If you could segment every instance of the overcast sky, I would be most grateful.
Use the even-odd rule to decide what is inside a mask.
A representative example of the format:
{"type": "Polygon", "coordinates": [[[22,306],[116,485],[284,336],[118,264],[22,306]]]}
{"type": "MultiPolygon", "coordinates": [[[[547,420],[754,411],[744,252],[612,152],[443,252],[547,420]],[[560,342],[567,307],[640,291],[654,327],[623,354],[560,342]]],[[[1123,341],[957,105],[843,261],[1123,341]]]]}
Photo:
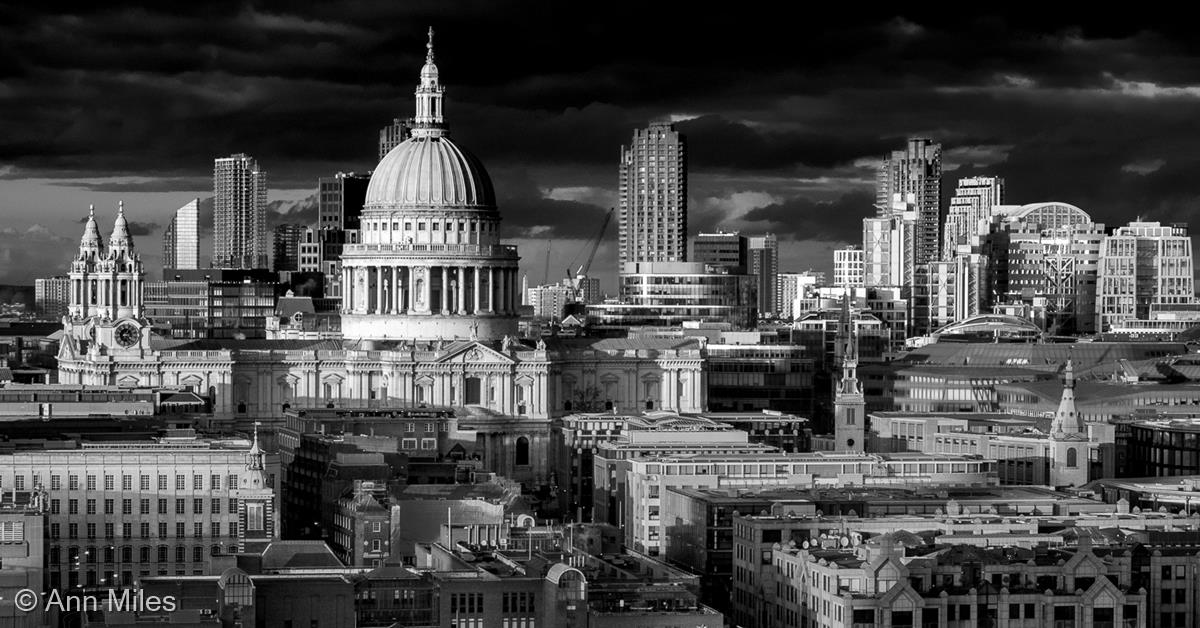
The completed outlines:
{"type": "MultiPolygon", "coordinates": [[[[268,171],[277,210],[313,193],[317,177],[341,170],[369,171],[376,159],[378,129],[394,117],[410,117],[427,27],[434,26],[437,61],[446,91],[446,113],[455,141],[481,158],[494,178],[507,237],[518,242],[532,283],[543,280],[547,242],[553,240],[550,279],[559,278],[615,202],[619,146],[650,119],[670,115],[688,138],[690,154],[690,230],[730,229],[779,235],[784,270],[830,269],[833,248],[861,241],[861,218],[870,214],[875,164],[911,134],[932,137],[944,144],[945,195],[958,177],[986,173],[1005,176],[1011,203],[1057,200],[1076,204],[1110,226],[1137,218],[1184,222],[1195,217],[1200,187],[1200,46],[1185,19],[1165,28],[1124,16],[1111,23],[1087,23],[1087,10],[1058,20],[1039,11],[1035,21],[943,11],[929,15],[864,10],[841,16],[773,12],[773,6],[623,3],[426,2],[171,3],[142,9],[106,1],[79,12],[54,14],[43,4],[0,5],[0,282],[19,282],[65,270],[89,203],[96,203],[105,235],[121,198],[153,275],[160,264],[162,226],[176,206],[210,194],[213,157],[248,152],[268,171]]],[[[615,264],[615,230],[610,227],[595,270],[611,277],[615,264]]],[[[312,219],[311,206],[272,221],[312,219]]]]}

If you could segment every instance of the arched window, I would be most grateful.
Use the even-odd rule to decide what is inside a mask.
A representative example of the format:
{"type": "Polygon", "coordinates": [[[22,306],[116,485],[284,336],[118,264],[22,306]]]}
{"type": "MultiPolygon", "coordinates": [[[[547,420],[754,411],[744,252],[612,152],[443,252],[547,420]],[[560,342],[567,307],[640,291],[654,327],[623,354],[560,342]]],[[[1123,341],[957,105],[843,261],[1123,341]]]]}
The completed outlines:
{"type": "Polygon", "coordinates": [[[237,412],[240,414],[245,414],[247,411],[247,406],[245,402],[239,402],[238,406],[237,407],[237,412]]]}
{"type": "Polygon", "coordinates": [[[221,545],[212,545],[210,549],[210,556],[217,556],[221,555],[221,545]]]}
{"type": "Polygon", "coordinates": [[[1068,448],[1066,458],[1066,466],[1069,468],[1073,468],[1078,466],[1077,456],[1077,452],[1075,448],[1068,448]]]}
{"type": "Polygon", "coordinates": [[[522,436],[523,437],[518,438],[516,445],[516,465],[521,466],[530,464],[529,459],[529,442],[527,438],[522,436]]]}

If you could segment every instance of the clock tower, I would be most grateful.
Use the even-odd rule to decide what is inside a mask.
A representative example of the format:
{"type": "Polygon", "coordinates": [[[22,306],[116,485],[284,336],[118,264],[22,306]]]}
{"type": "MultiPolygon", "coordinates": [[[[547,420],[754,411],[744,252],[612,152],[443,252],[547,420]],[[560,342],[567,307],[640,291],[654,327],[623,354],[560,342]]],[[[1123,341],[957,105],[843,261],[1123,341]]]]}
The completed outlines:
{"type": "Polygon", "coordinates": [[[77,256],[71,263],[70,280],[70,304],[63,324],[66,333],[77,345],[79,352],[91,355],[140,355],[149,348],[149,326],[143,315],[143,292],[144,266],[135,250],[121,202],[111,236],[106,247],[95,220],[94,207],[90,208],[77,256]]]}

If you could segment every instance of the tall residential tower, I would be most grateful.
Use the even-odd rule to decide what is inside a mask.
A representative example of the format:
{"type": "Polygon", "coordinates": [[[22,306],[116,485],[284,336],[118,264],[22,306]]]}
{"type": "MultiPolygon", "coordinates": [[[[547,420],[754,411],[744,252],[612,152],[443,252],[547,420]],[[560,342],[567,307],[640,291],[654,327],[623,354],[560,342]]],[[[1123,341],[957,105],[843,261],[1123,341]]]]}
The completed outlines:
{"type": "Polygon", "coordinates": [[[620,203],[619,226],[619,259],[622,273],[626,272],[624,265],[631,262],[687,262],[687,174],[686,139],[668,122],[654,122],[646,129],[635,130],[631,144],[622,148],[619,182],[620,203]]]}
{"type": "Polygon", "coordinates": [[[915,256],[912,262],[917,265],[937,260],[939,256],[940,232],[940,198],[942,169],[941,158],[941,145],[925,138],[913,138],[908,140],[905,150],[893,151],[881,164],[877,176],[876,207],[880,218],[893,216],[896,198],[912,204],[911,209],[916,212],[915,229],[915,256]]]}
{"type": "Polygon", "coordinates": [[[213,266],[220,268],[266,268],[268,263],[268,243],[266,231],[266,214],[267,192],[266,175],[251,156],[239,153],[229,157],[216,159],[214,163],[214,245],[213,266]]]}

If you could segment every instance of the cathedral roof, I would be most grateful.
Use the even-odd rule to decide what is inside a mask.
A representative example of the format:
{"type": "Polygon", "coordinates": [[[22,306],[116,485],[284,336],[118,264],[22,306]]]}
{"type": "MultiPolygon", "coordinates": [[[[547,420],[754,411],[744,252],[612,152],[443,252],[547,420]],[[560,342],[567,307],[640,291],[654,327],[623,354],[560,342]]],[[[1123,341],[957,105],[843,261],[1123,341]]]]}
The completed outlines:
{"type": "Polygon", "coordinates": [[[437,68],[434,64],[431,29],[426,62],[421,71],[420,83],[416,91],[416,114],[412,136],[392,149],[375,168],[368,185],[364,206],[368,209],[382,209],[495,208],[495,197],[490,177],[479,160],[449,139],[449,131],[444,122],[442,106],[442,91],[437,68]]]}

